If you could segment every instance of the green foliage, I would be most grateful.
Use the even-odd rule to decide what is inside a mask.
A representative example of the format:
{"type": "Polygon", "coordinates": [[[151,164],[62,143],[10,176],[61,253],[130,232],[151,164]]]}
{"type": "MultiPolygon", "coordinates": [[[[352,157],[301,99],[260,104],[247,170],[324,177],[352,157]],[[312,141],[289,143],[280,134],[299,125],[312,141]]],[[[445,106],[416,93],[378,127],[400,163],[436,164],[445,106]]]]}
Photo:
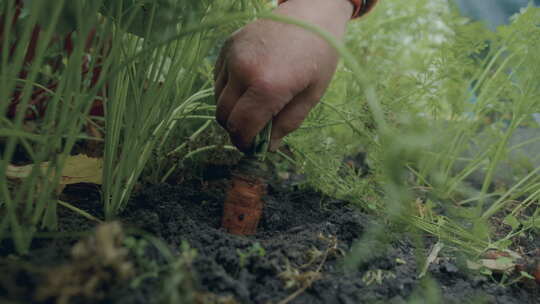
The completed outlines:
{"type": "Polygon", "coordinates": [[[490,247],[497,247],[517,234],[534,227],[523,213],[526,209],[538,216],[540,177],[536,156],[515,159],[520,148],[540,141],[534,137],[525,142],[516,142],[518,133],[525,128],[539,128],[531,114],[540,112],[540,83],[538,71],[540,29],[538,25],[540,9],[531,7],[515,18],[511,24],[492,32],[477,23],[471,23],[450,9],[445,1],[383,1],[368,18],[350,24],[347,46],[358,65],[347,59],[339,68],[333,83],[318,108],[313,111],[301,130],[289,136],[287,142],[296,155],[299,164],[308,177],[308,182],[328,194],[349,200],[366,210],[371,210],[395,223],[404,223],[411,228],[433,234],[449,245],[477,254],[490,247]],[[367,152],[369,164],[374,173],[362,179],[351,170],[340,170],[345,156],[355,154],[359,151],[367,152]],[[494,216],[503,217],[510,213],[527,226],[513,225],[516,229],[500,240],[492,239],[490,221],[494,216]]]}
{"type": "Polygon", "coordinates": [[[192,265],[197,255],[197,251],[189,246],[185,240],[181,243],[178,254],[174,253],[167,245],[160,240],[143,232],[140,237],[129,237],[125,239],[124,244],[130,251],[136,262],[137,276],[131,280],[130,288],[137,289],[141,283],[150,278],[161,278],[160,283],[161,292],[157,302],[162,303],[196,303],[195,280],[193,273],[192,265]],[[154,260],[149,260],[147,254],[153,250],[164,258],[164,262],[159,264],[154,260]]]}
{"type": "MultiPolygon", "coordinates": [[[[1,12],[7,17],[2,20],[2,33],[0,98],[11,101],[13,96],[20,96],[14,118],[1,120],[2,154],[0,169],[5,172],[23,150],[29,162],[37,164],[48,161],[52,164],[44,173],[35,166],[30,175],[18,185],[8,180],[5,174],[0,177],[1,200],[0,239],[12,237],[19,252],[27,252],[35,230],[43,228],[56,229],[56,193],[64,162],[81,139],[88,139],[82,127],[91,124],[105,133],[105,143],[103,177],[103,195],[106,217],[111,218],[124,208],[136,183],[148,162],[169,152],[160,149],[170,148],[163,143],[179,134],[190,134],[213,120],[212,105],[208,104],[212,82],[208,77],[208,56],[215,47],[214,35],[219,31],[222,36],[252,17],[258,5],[251,6],[249,1],[160,1],[78,1],[26,1],[18,22],[14,26],[10,21],[18,12],[15,8],[15,1],[2,1],[1,12]],[[105,119],[87,116],[97,100],[104,103],[105,119]],[[42,89],[47,96],[45,109],[40,113],[41,101],[36,99],[35,91],[42,89]],[[181,16],[174,16],[161,5],[183,11],[181,16]],[[72,31],[70,48],[64,41],[66,33],[72,31]],[[38,118],[35,122],[28,123],[28,113],[35,113],[38,118]],[[36,25],[40,26],[40,37],[35,36],[36,25]],[[195,119],[197,123],[185,123],[195,119]]],[[[3,102],[0,107],[0,114],[4,117],[13,110],[10,102],[3,102]]],[[[171,141],[178,145],[186,138],[182,137],[171,141]]],[[[194,151],[182,150],[186,157],[194,151]]]]}
{"type": "Polygon", "coordinates": [[[197,251],[189,246],[188,242],[182,242],[180,249],[180,255],[174,259],[170,265],[165,268],[167,277],[163,280],[162,293],[162,299],[158,302],[165,303],[196,303],[195,286],[196,282],[193,276],[192,264],[197,255],[197,251]]]}
{"type": "MultiPolygon", "coordinates": [[[[42,1],[33,2],[20,14],[21,22],[14,25],[16,31],[11,31],[12,27],[11,21],[15,15],[14,1],[1,1],[1,12],[6,17],[3,21],[0,74],[0,99],[4,101],[0,105],[2,139],[2,157],[0,161],[0,170],[5,174],[0,175],[0,206],[2,216],[0,220],[0,239],[6,238],[10,233],[19,252],[27,251],[35,231],[39,228],[55,228],[56,200],[54,193],[58,185],[63,165],[78,140],[85,137],[80,132],[87,119],[87,114],[97,94],[87,85],[83,85],[83,58],[88,55],[94,58],[100,58],[99,47],[103,46],[104,41],[96,42],[96,48],[84,52],[85,40],[79,37],[86,37],[93,28],[98,27],[97,33],[102,33],[108,29],[108,24],[98,25],[97,5],[93,4],[75,7],[77,15],[82,16],[84,11],[87,17],[78,21],[79,39],[75,40],[71,56],[63,60],[59,66],[55,62],[55,48],[48,48],[56,37],[56,28],[61,18],[64,1],[60,1],[49,12],[49,22],[42,25],[39,39],[33,35],[35,26],[46,2],[42,1]],[[46,170],[40,170],[38,166],[34,166],[29,176],[16,186],[8,180],[5,173],[17,154],[21,146],[30,160],[38,164],[49,160],[52,165],[46,170]],[[41,90],[48,100],[47,110],[41,117],[37,128],[25,123],[27,116],[39,112],[34,95],[35,90],[41,90]],[[6,118],[11,106],[10,102],[14,96],[19,96],[17,110],[11,119],[6,118]],[[54,90],[47,88],[54,80],[56,85],[54,90]],[[53,65],[59,68],[53,74],[53,65]],[[33,59],[29,62],[32,53],[33,49],[33,59]]],[[[106,58],[102,75],[105,74],[112,58],[106,58]]],[[[95,65],[95,61],[88,64],[91,70],[95,65]]]]}
{"type": "Polygon", "coordinates": [[[103,3],[102,12],[106,15],[113,17],[121,27],[129,32],[148,39],[157,40],[164,40],[172,36],[177,33],[178,25],[183,24],[192,23],[199,18],[204,17],[211,5],[211,1],[188,1],[166,0],[151,1],[147,0],[135,0],[113,1],[110,0],[103,3]]]}
{"type": "Polygon", "coordinates": [[[248,260],[252,257],[264,257],[266,253],[265,249],[257,242],[255,242],[252,246],[247,249],[243,251],[239,249],[237,249],[237,253],[239,257],[239,264],[240,268],[244,268],[245,267],[248,260]]]}

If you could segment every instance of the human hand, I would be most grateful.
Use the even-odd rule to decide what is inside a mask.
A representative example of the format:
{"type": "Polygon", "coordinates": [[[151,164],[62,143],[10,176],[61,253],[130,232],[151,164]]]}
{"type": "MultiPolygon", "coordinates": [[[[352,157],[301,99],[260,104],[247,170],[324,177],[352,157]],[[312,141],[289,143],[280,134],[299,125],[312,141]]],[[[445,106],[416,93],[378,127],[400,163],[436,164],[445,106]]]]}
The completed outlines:
{"type": "MultiPolygon", "coordinates": [[[[243,152],[249,151],[257,134],[272,120],[271,150],[277,149],[282,138],[299,127],[310,111],[318,102],[330,83],[338,62],[338,54],[328,43],[316,35],[296,26],[268,20],[259,20],[245,26],[231,37],[223,48],[215,70],[215,94],[217,101],[216,120],[229,132],[232,142],[243,152]]],[[[353,7],[348,0],[290,0],[277,8],[274,13],[301,20],[318,26],[340,39],[344,36],[346,25],[352,14],[353,7]]]]}

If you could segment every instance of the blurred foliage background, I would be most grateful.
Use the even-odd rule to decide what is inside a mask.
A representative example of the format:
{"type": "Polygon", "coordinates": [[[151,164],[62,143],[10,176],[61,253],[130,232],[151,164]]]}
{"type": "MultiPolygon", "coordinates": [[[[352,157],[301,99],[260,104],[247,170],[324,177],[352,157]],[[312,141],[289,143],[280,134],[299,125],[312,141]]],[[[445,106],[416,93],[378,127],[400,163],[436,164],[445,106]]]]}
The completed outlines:
{"type": "Polygon", "coordinates": [[[362,21],[351,22],[346,44],[361,66],[361,77],[347,65],[342,65],[322,103],[312,114],[301,130],[291,135],[288,142],[301,156],[301,163],[310,184],[328,193],[354,202],[360,207],[405,224],[410,228],[429,232],[450,245],[477,254],[489,248],[507,248],[518,234],[533,239],[532,231],[538,231],[539,159],[537,155],[539,139],[537,114],[540,110],[540,80],[537,76],[539,56],[535,53],[540,37],[539,8],[524,6],[508,23],[492,31],[485,25],[462,16],[452,1],[382,1],[376,10],[362,21]],[[357,172],[343,167],[343,159],[358,153],[365,154],[372,173],[367,178],[359,177],[357,172]],[[508,231],[503,235],[494,235],[502,228],[494,224],[499,217],[508,231]],[[378,105],[383,118],[375,116],[370,103],[378,105]]]}

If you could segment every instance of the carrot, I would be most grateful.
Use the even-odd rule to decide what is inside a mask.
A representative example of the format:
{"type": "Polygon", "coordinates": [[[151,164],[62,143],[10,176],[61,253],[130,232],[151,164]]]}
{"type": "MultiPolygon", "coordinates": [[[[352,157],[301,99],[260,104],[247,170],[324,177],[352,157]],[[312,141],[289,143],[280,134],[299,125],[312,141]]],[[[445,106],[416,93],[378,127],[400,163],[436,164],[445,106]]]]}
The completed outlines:
{"type": "Polygon", "coordinates": [[[222,227],[226,229],[229,233],[239,235],[252,235],[256,233],[258,224],[262,215],[264,204],[263,197],[266,193],[267,184],[264,175],[265,170],[257,159],[247,157],[241,161],[232,175],[231,186],[227,193],[224,205],[224,209],[222,221],[222,227]]]}

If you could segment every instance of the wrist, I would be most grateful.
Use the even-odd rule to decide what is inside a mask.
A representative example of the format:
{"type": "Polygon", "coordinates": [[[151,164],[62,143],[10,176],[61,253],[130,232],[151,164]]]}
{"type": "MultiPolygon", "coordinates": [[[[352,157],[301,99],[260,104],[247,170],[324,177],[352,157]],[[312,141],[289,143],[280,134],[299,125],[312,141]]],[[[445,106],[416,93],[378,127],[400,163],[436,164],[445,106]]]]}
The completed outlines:
{"type": "Polygon", "coordinates": [[[353,4],[353,0],[278,0],[278,4],[282,4],[286,2],[299,2],[304,1],[308,5],[312,7],[316,7],[327,13],[331,13],[337,14],[338,18],[341,19],[349,20],[356,10],[355,6],[353,4]]]}
{"type": "Polygon", "coordinates": [[[311,15],[318,15],[328,17],[343,24],[350,20],[355,10],[355,8],[351,0],[278,0],[278,4],[280,4],[278,11],[282,9],[286,11],[290,9],[296,11],[296,14],[303,15],[303,13],[311,15]]]}
{"type": "MultiPolygon", "coordinates": [[[[352,18],[357,18],[362,16],[366,14],[372,10],[378,1],[379,0],[321,0],[325,3],[335,7],[339,7],[343,12],[350,12],[349,17],[352,18]]],[[[278,5],[286,2],[289,0],[278,0],[278,5]]],[[[312,0],[310,4],[312,5],[319,0],[312,0]]],[[[298,1],[300,0],[293,0],[298,1]]]]}
{"type": "Polygon", "coordinates": [[[314,0],[314,2],[321,2],[321,9],[328,9],[334,11],[336,15],[341,20],[346,20],[346,21],[350,20],[355,10],[353,3],[349,0],[314,0]]]}

